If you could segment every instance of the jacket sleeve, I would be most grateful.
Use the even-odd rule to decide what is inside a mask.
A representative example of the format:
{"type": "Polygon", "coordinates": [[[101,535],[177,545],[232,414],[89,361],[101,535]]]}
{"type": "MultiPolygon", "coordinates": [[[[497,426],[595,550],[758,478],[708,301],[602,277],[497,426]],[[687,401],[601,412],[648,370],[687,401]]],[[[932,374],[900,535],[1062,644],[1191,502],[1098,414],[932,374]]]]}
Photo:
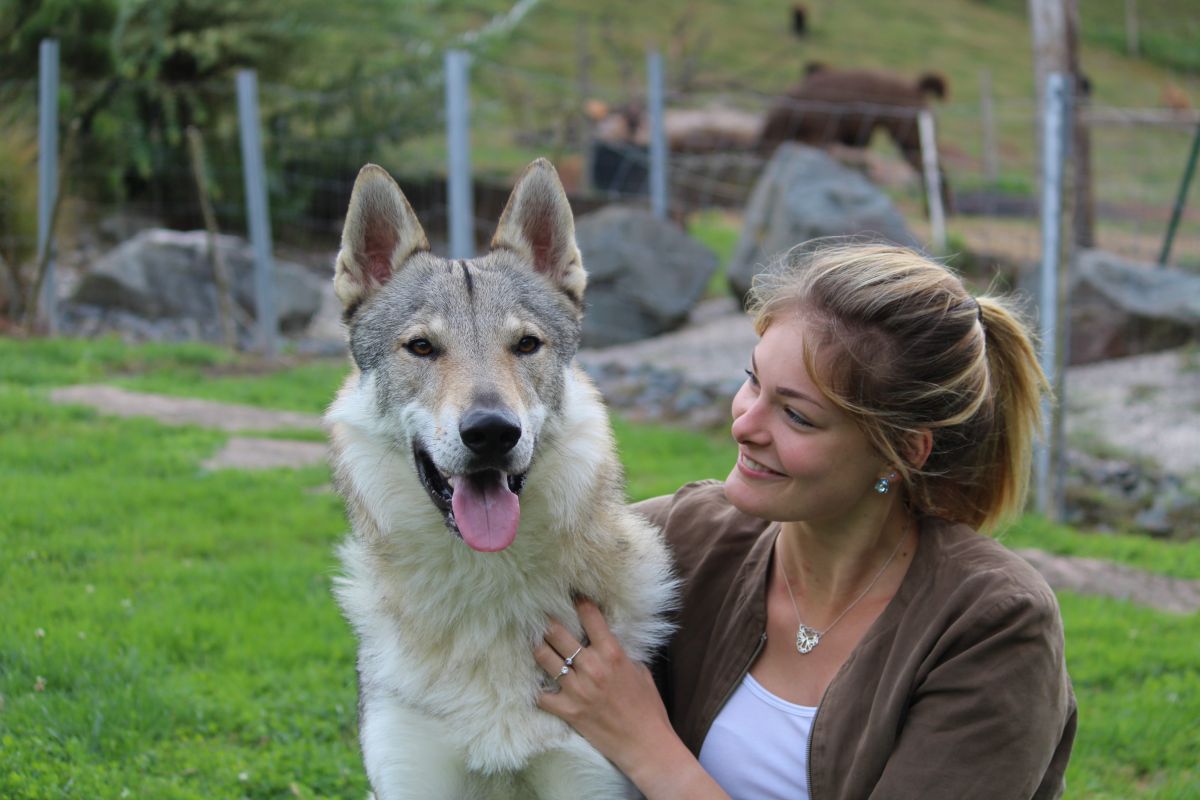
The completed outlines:
{"type": "Polygon", "coordinates": [[[913,690],[912,700],[898,732],[895,746],[871,798],[992,798],[1056,798],[1063,792],[1063,775],[1075,733],[1076,708],[1063,657],[1063,632],[1054,595],[1022,594],[1007,595],[961,631],[948,630],[933,666],[913,690]]]}

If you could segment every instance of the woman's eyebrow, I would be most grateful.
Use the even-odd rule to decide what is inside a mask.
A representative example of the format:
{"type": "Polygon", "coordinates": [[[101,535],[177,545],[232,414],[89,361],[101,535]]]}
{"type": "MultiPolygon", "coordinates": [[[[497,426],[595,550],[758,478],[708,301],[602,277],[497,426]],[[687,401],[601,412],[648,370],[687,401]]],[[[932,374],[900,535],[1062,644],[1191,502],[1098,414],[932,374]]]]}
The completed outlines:
{"type": "MultiPolygon", "coordinates": [[[[787,387],[779,386],[775,388],[775,393],[781,396],[790,398],[803,400],[821,409],[825,408],[821,402],[810,395],[801,391],[787,387]]],[[[752,371],[757,374],[758,370],[754,354],[752,351],[751,358],[752,371]]]]}

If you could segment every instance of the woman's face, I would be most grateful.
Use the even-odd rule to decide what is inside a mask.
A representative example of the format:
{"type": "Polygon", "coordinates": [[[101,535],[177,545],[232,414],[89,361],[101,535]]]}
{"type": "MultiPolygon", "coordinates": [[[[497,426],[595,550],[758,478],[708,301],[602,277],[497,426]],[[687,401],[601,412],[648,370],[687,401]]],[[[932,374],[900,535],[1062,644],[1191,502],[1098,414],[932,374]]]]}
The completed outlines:
{"type": "Polygon", "coordinates": [[[771,323],[753,352],[748,378],[732,401],[732,434],[739,447],[738,461],[726,481],[726,494],[733,505],[745,513],[772,521],[835,521],[838,517],[854,514],[857,508],[875,496],[874,483],[891,471],[855,423],[820,393],[805,367],[802,352],[806,330],[803,321],[791,316],[771,323]]]}

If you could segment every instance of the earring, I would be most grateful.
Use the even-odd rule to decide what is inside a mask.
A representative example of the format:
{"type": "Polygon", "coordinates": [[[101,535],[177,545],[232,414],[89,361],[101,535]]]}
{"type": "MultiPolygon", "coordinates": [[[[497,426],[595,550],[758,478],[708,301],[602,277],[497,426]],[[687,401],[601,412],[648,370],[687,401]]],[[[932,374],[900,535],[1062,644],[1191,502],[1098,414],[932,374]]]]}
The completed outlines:
{"type": "Polygon", "coordinates": [[[896,472],[893,472],[888,475],[878,479],[873,488],[880,495],[888,493],[890,489],[891,481],[896,480],[898,476],[896,472]]]}

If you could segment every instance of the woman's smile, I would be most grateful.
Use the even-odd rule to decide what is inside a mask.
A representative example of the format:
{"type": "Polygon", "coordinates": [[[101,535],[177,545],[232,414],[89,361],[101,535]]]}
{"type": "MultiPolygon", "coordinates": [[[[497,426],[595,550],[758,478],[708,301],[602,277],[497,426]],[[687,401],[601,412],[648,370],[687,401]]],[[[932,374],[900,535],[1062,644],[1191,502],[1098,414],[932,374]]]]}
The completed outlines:
{"type": "Polygon", "coordinates": [[[783,477],[783,474],[761,463],[756,461],[742,451],[738,462],[743,471],[752,477],[783,477]]]}

